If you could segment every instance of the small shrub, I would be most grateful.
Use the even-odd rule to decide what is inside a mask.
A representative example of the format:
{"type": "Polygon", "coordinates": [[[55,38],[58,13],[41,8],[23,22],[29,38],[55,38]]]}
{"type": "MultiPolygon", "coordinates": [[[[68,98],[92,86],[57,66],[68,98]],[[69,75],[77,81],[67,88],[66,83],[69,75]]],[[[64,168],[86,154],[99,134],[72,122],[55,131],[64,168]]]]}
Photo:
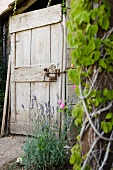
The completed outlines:
{"type": "Polygon", "coordinates": [[[26,143],[24,148],[25,154],[24,162],[26,169],[39,170],[39,169],[42,170],[51,169],[56,166],[61,164],[61,165],[65,164],[66,159],[67,161],[67,156],[68,156],[66,151],[64,148],[64,147],[66,144],[64,137],[62,136],[58,138],[56,138],[55,134],[51,133],[49,128],[50,128],[49,126],[45,126],[43,130],[41,135],[37,135],[37,137],[34,137],[32,140],[28,140],[26,143]]]}
{"type": "MultiPolygon", "coordinates": [[[[44,107],[42,104],[38,104],[35,96],[34,95],[34,100],[32,101],[32,105],[31,109],[34,109],[34,118],[35,119],[31,118],[33,123],[34,129],[33,128],[34,133],[34,137],[28,139],[24,146],[25,156],[23,159],[23,163],[25,164],[25,168],[27,169],[34,170],[50,170],[55,169],[58,167],[56,166],[62,165],[62,168],[69,160],[69,155],[65,147],[67,143],[66,141],[67,127],[65,127],[69,124],[65,123],[68,121],[66,117],[66,113],[69,116],[67,111],[65,114],[63,122],[64,127],[60,128],[58,121],[59,120],[56,120],[54,116],[55,112],[55,109],[48,104],[46,102],[44,107]]],[[[61,113],[64,114],[64,108],[57,108],[58,115],[59,113],[60,115],[62,110],[63,112],[61,113]]],[[[65,109],[67,110],[66,106],[65,109]]]]}

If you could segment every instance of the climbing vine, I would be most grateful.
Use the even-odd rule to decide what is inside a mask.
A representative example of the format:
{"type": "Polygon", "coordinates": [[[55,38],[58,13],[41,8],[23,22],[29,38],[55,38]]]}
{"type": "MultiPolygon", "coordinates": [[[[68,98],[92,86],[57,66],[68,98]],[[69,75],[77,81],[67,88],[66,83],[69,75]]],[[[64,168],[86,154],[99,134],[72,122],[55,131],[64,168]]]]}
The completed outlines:
{"type": "Polygon", "coordinates": [[[68,75],[70,80],[76,85],[75,91],[78,96],[79,100],[77,104],[73,108],[72,114],[75,119],[75,123],[77,126],[81,126],[81,130],[80,134],[77,138],[78,142],[72,149],[72,154],[70,160],[70,162],[75,170],[83,170],[87,169],[100,170],[107,170],[111,168],[112,164],[111,160],[113,147],[113,106],[112,108],[113,100],[113,28],[110,23],[111,11],[111,6],[108,0],[93,0],[95,1],[87,0],[71,0],[70,4],[71,8],[69,16],[69,20],[67,23],[68,34],[67,39],[72,49],[71,52],[71,61],[74,67],[68,71],[68,75]]]}

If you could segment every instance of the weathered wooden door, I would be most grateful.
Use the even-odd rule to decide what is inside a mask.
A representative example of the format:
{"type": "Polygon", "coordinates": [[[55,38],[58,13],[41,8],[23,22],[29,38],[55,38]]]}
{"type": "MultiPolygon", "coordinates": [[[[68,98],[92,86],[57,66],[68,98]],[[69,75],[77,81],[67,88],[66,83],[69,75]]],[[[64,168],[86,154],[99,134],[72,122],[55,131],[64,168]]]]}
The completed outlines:
{"type": "Polygon", "coordinates": [[[65,50],[64,45],[65,47],[64,38],[65,40],[64,31],[64,25],[62,19],[61,5],[57,5],[48,8],[39,10],[17,15],[10,18],[10,23],[11,45],[11,115],[10,132],[17,134],[26,134],[26,129],[30,127],[30,106],[33,95],[37,97],[38,104],[39,103],[45,104],[43,103],[49,101],[51,106],[56,106],[57,102],[57,94],[61,100],[65,98],[65,74],[45,74],[48,72],[55,72],[60,71],[60,72],[64,71],[65,67],[65,50]],[[52,76],[52,78],[49,77],[52,76]]]}

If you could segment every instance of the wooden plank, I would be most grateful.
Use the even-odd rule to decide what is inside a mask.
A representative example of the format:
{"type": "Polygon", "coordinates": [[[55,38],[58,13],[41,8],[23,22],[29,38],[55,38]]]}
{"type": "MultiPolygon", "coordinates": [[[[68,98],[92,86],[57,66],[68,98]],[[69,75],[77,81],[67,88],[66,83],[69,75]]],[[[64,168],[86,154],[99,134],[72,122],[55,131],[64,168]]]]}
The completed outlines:
{"type": "Polygon", "coordinates": [[[42,9],[39,10],[26,13],[13,16],[10,19],[10,25],[9,32],[11,33],[25,30],[32,29],[38,27],[40,27],[51,24],[61,22],[62,18],[61,5],[59,4],[60,5],[56,5],[48,8],[42,9]]]}
{"type": "Polygon", "coordinates": [[[30,54],[31,38],[31,30],[29,30],[25,31],[16,33],[16,43],[15,41],[16,45],[15,43],[16,47],[16,60],[15,67],[18,66],[26,65],[30,65],[30,54]]]}
{"type": "Polygon", "coordinates": [[[2,123],[1,130],[1,135],[3,135],[4,134],[5,126],[6,115],[7,107],[8,98],[9,90],[10,74],[10,68],[11,64],[10,55],[9,57],[8,64],[7,77],[6,83],[5,96],[4,104],[3,113],[2,123]]]}
{"type": "MultiPolygon", "coordinates": [[[[66,18],[64,14],[63,16],[62,29],[63,35],[63,39],[62,52],[63,50],[62,54],[63,52],[62,56],[63,54],[62,59],[62,70],[64,71],[66,68],[67,67],[66,62],[66,45],[67,45],[66,41],[67,43],[66,38],[67,38],[66,35],[66,18]]],[[[66,100],[66,74],[62,74],[62,99],[65,100],[66,100]]]]}
{"type": "MultiPolygon", "coordinates": [[[[57,69],[60,69],[60,71],[64,71],[62,69],[62,65],[63,49],[63,32],[61,23],[56,24],[52,25],[51,26],[51,62],[55,62],[57,66],[57,69]]],[[[60,114],[57,110],[56,107],[57,109],[58,103],[57,105],[58,101],[57,96],[58,94],[59,99],[62,100],[62,73],[59,78],[58,76],[57,78],[57,82],[55,83],[50,83],[50,102],[52,106],[54,106],[55,113],[54,114],[54,119],[58,121],[58,125],[59,127],[61,126],[60,119],[60,114]]]]}
{"type": "Polygon", "coordinates": [[[38,0],[34,0],[30,1],[32,0],[27,0],[26,2],[25,0],[21,8],[17,8],[15,11],[15,14],[20,14],[28,8],[38,0]]]}
{"type": "Polygon", "coordinates": [[[19,134],[26,135],[33,135],[33,125],[32,127],[29,123],[23,122],[14,122],[16,123],[11,123],[10,129],[10,133],[14,134],[18,134],[21,135],[19,134]]]}
{"type": "MultiPolygon", "coordinates": [[[[17,83],[16,81],[16,92],[15,90],[16,96],[16,107],[15,111],[16,119],[17,122],[23,122],[29,123],[30,116],[29,113],[30,97],[30,83],[17,83]]],[[[16,33],[16,66],[15,64],[14,71],[14,80],[15,82],[15,67],[17,68],[19,65],[30,65],[30,61],[31,51],[30,46],[31,48],[31,30],[27,30],[22,32],[16,33]]]]}
{"type": "Polygon", "coordinates": [[[50,26],[47,26],[38,28],[32,30],[32,38],[31,53],[31,65],[40,64],[46,64],[50,63],[50,26]]]}
{"type": "Polygon", "coordinates": [[[15,112],[16,100],[15,91],[16,93],[16,88],[14,78],[14,69],[15,65],[16,61],[15,63],[16,57],[16,42],[15,44],[16,40],[16,36],[15,33],[11,35],[11,122],[15,122],[16,118],[15,112]]]}
{"type": "MultiPolygon", "coordinates": [[[[30,121],[31,125],[34,121],[35,124],[35,122],[38,118],[38,116],[40,116],[44,118],[43,116],[44,114],[46,119],[46,112],[45,103],[48,103],[49,101],[49,82],[39,82],[37,83],[31,83],[31,105],[30,109],[31,107],[30,112],[30,121]],[[42,108],[41,106],[42,104],[42,108]]],[[[42,119],[41,121],[43,121],[42,119]]]]}
{"type": "Polygon", "coordinates": [[[66,67],[71,67],[71,48],[67,48],[66,63],[66,67]]]}
{"type": "Polygon", "coordinates": [[[41,65],[42,64],[33,66],[29,65],[31,66],[23,66],[15,67],[14,74],[15,80],[14,78],[15,82],[36,82],[40,81],[38,82],[45,81],[49,81],[49,78],[46,76],[45,75],[46,72],[43,70],[46,68],[50,68],[50,66],[54,65],[55,67],[55,64],[45,64],[41,65]]]}
{"type": "MultiPolygon", "coordinates": [[[[31,64],[32,66],[37,64],[38,66],[39,64],[42,69],[42,73],[45,66],[45,68],[51,67],[49,66],[53,63],[50,63],[50,26],[47,26],[38,28],[32,30],[32,37],[31,54],[31,64]]],[[[37,82],[32,83],[34,82],[31,83],[31,99],[35,100],[33,96],[36,96],[37,101],[38,105],[39,103],[43,105],[44,106],[46,101],[47,104],[49,101],[49,82],[39,82],[35,81],[37,82]]],[[[33,105],[33,109],[30,111],[31,115],[31,121],[33,117],[38,117],[38,114],[42,114],[40,109],[40,113],[37,112],[36,105],[33,105]]],[[[45,76],[42,76],[42,81],[44,77],[45,76]]],[[[47,78],[44,79],[47,80],[47,78]]],[[[32,121],[31,122],[32,124],[32,121]]]]}
{"type": "MultiPolygon", "coordinates": [[[[54,62],[52,61],[56,62],[57,68],[58,69],[60,69],[60,71],[64,71],[62,69],[62,40],[63,42],[62,28],[61,23],[57,23],[59,24],[55,24],[51,26],[51,62],[54,62]]],[[[51,104],[55,106],[57,102],[57,97],[56,95],[58,95],[60,99],[62,99],[61,94],[62,87],[61,89],[61,87],[62,75],[59,76],[61,77],[57,77],[57,81],[56,85],[54,82],[54,85],[50,83],[50,96],[51,104]],[[53,90],[55,94],[54,93],[55,97],[54,100],[52,100],[53,92],[53,90]]]]}
{"type": "Polygon", "coordinates": [[[22,122],[25,123],[23,122],[29,123],[30,115],[29,115],[30,99],[30,83],[16,83],[16,114],[15,112],[16,116],[16,121],[21,122],[22,122]]]}

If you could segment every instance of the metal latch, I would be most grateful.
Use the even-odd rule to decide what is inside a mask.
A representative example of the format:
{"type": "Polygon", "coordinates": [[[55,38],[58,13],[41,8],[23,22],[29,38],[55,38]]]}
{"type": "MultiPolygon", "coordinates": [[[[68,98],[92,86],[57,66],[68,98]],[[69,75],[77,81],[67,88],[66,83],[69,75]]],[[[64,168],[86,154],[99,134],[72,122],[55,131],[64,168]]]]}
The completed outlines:
{"type": "Polygon", "coordinates": [[[56,69],[56,66],[53,65],[49,68],[44,68],[45,73],[46,71],[45,76],[49,77],[50,82],[52,80],[57,80],[57,76],[58,77],[61,75],[59,74],[66,73],[66,71],[61,72],[60,69],[56,69]],[[53,68],[53,66],[54,66],[54,67],[53,68]]]}

